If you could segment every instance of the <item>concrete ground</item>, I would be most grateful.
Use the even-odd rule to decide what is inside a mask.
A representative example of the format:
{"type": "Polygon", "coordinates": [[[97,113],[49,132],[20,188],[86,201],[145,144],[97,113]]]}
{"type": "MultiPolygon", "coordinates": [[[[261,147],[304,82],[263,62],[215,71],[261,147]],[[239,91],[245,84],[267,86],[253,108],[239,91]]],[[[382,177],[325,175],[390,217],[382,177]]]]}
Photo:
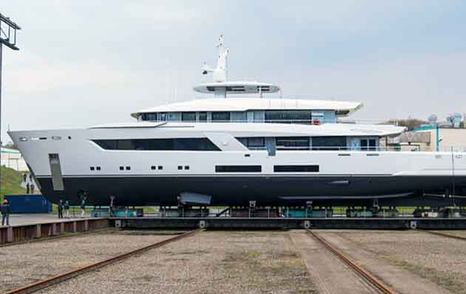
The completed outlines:
{"type": "Polygon", "coordinates": [[[4,247],[0,247],[0,293],[10,289],[28,284],[71,270],[133,250],[170,237],[170,235],[162,234],[157,234],[153,232],[138,232],[126,231],[122,232],[111,229],[97,233],[93,233],[27,243],[4,247]]]}

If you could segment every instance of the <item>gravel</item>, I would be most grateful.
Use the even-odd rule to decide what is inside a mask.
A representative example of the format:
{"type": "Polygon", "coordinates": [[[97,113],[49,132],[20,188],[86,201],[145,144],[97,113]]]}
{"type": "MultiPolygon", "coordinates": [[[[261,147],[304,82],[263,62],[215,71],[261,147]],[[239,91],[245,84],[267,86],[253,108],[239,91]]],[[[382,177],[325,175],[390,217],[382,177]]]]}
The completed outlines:
{"type": "Polygon", "coordinates": [[[55,275],[117,255],[170,237],[169,235],[158,235],[147,232],[141,232],[108,230],[95,234],[93,233],[49,240],[16,245],[5,247],[0,247],[1,272],[0,277],[0,292],[29,284],[46,278],[55,275]]]}
{"type": "MultiPolygon", "coordinates": [[[[338,232],[339,236],[352,241],[362,247],[375,253],[380,257],[388,261],[392,264],[402,267],[433,282],[454,293],[466,293],[466,242],[462,240],[458,240],[430,234],[418,231],[342,231],[338,232]]],[[[454,234],[461,234],[458,230],[454,234]]]]}
{"type": "Polygon", "coordinates": [[[43,293],[223,293],[315,293],[314,287],[303,262],[293,245],[287,232],[268,231],[264,232],[232,232],[210,231],[200,233],[148,252],[144,254],[78,277],[43,291],[43,293]]]}

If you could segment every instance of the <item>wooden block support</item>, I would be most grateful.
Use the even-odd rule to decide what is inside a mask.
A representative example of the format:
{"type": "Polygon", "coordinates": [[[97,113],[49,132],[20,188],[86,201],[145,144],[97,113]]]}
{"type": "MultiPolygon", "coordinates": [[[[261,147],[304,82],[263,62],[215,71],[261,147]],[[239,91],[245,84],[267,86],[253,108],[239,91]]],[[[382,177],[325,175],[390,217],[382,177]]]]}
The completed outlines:
{"type": "Polygon", "coordinates": [[[57,235],[57,228],[56,223],[53,223],[52,226],[52,230],[51,235],[53,236],[57,235]]]}
{"type": "Polygon", "coordinates": [[[41,224],[37,224],[35,230],[35,234],[34,238],[41,238],[41,224]]]}
{"type": "Polygon", "coordinates": [[[76,233],[77,231],[77,222],[75,221],[74,220],[72,224],[73,224],[72,230],[74,230],[71,232],[76,233]]]}
{"type": "Polygon", "coordinates": [[[13,227],[9,226],[7,229],[7,239],[6,241],[10,243],[14,241],[13,227]]]}
{"type": "Polygon", "coordinates": [[[65,224],[66,223],[62,222],[60,224],[60,234],[64,234],[65,232],[65,224]]]}
{"type": "Polygon", "coordinates": [[[88,220],[85,220],[84,223],[84,231],[88,231],[89,229],[89,225],[88,220]]]}

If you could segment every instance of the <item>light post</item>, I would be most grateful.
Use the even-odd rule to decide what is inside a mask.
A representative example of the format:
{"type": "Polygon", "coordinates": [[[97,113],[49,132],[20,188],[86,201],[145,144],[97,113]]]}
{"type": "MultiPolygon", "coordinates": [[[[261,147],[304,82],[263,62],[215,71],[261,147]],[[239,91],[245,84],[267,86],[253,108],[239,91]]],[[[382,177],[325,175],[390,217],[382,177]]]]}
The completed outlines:
{"type": "MultiPolygon", "coordinates": [[[[0,13],[0,167],[1,165],[1,147],[3,146],[1,137],[2,123],[1,125],[2,117],[1,113],[2,107],[1,109],[2,100],[1,102],[2,92],[2,58],[3,44],[13,50],[20,50],[16,45],[16,34],[17,30],[22,30],[17,24],[10,20],[10,18],[5,16],[0,13]]],[[[0,169],[0,179],[1,177],[1,167],[0,169]]],[[[1,181],[0,183],[0,191],[1,189],[1,181]]]]}

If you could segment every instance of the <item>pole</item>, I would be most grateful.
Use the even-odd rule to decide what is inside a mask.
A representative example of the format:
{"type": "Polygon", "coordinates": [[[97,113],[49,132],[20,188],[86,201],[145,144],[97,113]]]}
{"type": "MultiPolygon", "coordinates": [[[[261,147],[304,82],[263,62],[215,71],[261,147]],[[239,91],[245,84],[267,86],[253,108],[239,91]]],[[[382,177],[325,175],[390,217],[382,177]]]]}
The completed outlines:
{"type": "Polygon", "coordinates": [[[1,182],[1,176],[2,178],[1,169],[2,164],[1,161],[1,149],[3,145],[2,142],[2,136],[1,138],[2,130],[2,123],[1,125],[2,117],[2,94],[2,51],[3,45],[0,41],[0,192],[2,187],[1,182]]]}

